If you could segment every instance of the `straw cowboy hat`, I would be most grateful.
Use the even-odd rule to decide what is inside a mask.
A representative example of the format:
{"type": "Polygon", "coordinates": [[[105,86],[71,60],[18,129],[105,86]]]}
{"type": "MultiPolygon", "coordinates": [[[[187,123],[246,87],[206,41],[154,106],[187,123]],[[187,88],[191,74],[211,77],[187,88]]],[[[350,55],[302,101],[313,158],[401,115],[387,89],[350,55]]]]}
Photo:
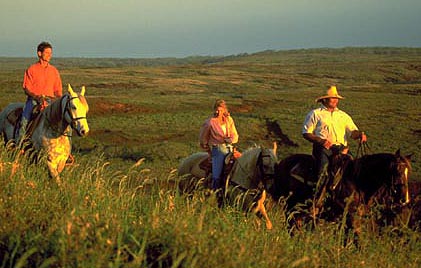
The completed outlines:
{"type": "Polygon", "coordinates": [[[338,94],[336,86],[330,86],[327,91],[326,95],[316,98],[316,102],[322,101],[320,100],[328,98],[333,98],[344,99],[344,97],[343,97],[338,94]]]}

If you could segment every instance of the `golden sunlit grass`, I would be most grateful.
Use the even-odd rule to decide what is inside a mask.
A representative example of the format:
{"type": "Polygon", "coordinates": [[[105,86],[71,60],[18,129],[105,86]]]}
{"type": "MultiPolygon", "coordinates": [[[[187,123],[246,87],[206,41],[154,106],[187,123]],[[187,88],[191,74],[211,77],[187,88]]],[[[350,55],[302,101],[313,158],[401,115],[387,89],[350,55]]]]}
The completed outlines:
{"type": "MultiPolygon", "coordinates": [[[[129,168],[117,170],[112,164],[101,158],[93,159],[87,156],[78,157],[78,164],[70,167],[63,174],[63,186],[59,187],[47,177],[46,170],[19,160],[21,168],[12,175],[12,165],[6,165],[0,176],[0,257],[2,266],[12,266],[20,264],[24,267],[28,266],[129,267],[219,267],[273,267],[274,263],[282,267],[355,267],[363,264],[369,267],[419,266],[420,234],[400,226],[398,235],[393,229],[386,229],[381,237],[367,229],[360,237],[358,248],[350,239],[347,246],[343,246],[344,230],[338,225],[322,223],[313,229],[306,225],[291,237],[282,205],[270,206],[269,215],[273,222],[273,229],[269,231],[254,215],[246,215],[235,207],[218,208],[215,195],[208,196],[205,192],[197,192],[189,197],[180,196],[176,190],[174,172],[164,173],[159,177],[153,178],[149,169],[143,166],[145,159],[140,159],[129,168]]],[[[2,151],[0,161],[4,163],[12,159],[2,151]]]]}

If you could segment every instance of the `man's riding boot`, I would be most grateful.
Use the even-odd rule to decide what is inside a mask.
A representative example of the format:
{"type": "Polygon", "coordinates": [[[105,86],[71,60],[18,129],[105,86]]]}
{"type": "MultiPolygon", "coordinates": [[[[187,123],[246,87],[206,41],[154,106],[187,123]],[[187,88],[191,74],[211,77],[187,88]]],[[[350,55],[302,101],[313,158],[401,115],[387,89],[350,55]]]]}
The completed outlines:
{"type": "Polygon", "coordinates": [[[20,124],[20,127],[16,136],[15,143],[18,144],[22,143],[26,133],[26,129],[28,124],[28,120],[27,119],[22,117],[20,124]]]}
{"type": "Polygon", "coordinates": [[[323,167],[322,172],[319,174],[314,196],[314,202],[313,204],[316,209],[317,213],[320,212],[324,204],[326,196],[327,187],[329,178],[328,175],[327,166],[323,167]]]}

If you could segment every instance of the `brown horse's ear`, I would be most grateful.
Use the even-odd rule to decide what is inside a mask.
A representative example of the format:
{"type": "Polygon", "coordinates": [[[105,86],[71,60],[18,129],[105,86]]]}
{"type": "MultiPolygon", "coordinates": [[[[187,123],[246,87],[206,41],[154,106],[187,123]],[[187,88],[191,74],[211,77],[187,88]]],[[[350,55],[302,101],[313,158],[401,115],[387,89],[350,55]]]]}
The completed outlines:
{"type": "Polygon", "coordinates": [[[398,157],[400,156],[400,148],[395,152],[395,156],[398,157]]]}
{"type": "Polygon", "coordinates": [[[405,156],[405,157],[407,160],[411,160],[413,153],[410,154],[405,156]]]}

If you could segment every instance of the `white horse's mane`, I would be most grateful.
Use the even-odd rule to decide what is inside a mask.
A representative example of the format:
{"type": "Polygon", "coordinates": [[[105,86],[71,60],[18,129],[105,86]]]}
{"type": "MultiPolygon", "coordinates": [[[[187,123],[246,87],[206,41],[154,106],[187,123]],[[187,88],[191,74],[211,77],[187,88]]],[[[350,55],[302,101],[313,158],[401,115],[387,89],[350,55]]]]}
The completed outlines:
{"type": "Polygon", "coordinates": [[[253,150],[261,148],[261,146],[254,145],[244,150],[243,153],[246,153],[253,150]]]}

